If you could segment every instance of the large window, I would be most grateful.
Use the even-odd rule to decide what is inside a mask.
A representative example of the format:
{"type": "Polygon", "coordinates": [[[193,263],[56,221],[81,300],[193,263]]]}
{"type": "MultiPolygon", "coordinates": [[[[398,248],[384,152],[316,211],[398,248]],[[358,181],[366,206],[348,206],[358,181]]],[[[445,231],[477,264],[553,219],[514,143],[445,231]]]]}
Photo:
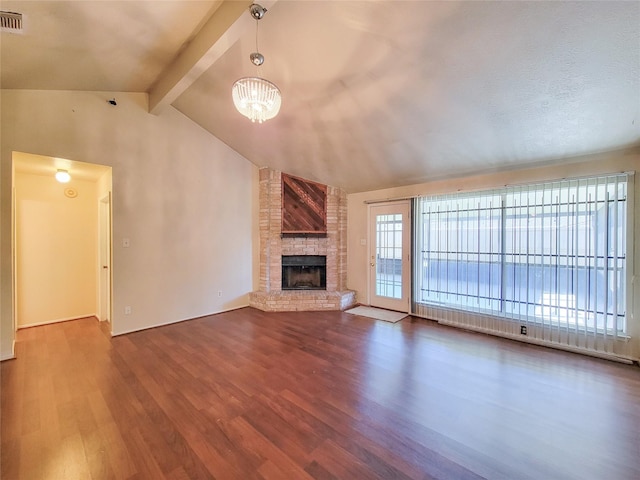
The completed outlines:
{"type": "Polygon", "coordinates": [[[416,225],[417,259],[414,269],[416,286],[414,299],[417,303],[487,313],[497,316],[586,331],[613,333],[626,333],[626,319],[627,175],[622,174],[604,177],[559,181],[542,184],[512,187],[486,192],[418,198],[416,204],[416,225]]]}

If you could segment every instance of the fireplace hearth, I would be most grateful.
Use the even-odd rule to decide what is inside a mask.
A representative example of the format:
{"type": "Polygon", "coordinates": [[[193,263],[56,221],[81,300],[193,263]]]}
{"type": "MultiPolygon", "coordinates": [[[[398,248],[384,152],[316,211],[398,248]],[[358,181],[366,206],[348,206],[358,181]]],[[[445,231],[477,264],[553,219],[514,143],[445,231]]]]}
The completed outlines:
{"type": "Polygon", "coordinates": [[[282,290],[326,290],[326,256],[314,255],[282,255],[282,290]]]}

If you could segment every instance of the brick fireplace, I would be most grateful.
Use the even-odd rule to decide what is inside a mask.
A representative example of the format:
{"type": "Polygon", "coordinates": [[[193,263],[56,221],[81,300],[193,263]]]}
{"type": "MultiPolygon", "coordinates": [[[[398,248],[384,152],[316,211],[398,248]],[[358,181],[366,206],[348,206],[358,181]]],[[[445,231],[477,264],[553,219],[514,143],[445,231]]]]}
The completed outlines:
{"type": "Polygon", "coordinates": [[[294,311],[343,310],[355,304],[355,292],[346,289],[346,240],[347,213],[346,194],[342,190],[328,186],[326,198],[326,235],[282,234],[282,183],[281,172],[264,167],[260,172],[259,214],[260,230],[260,269],[259,290],[250,294],[250,305],[264,311],[294,311]],[[302,256],[325,257],[325,289],[305,288],[283,289],[282,264],[282,257],[302,256]]]}

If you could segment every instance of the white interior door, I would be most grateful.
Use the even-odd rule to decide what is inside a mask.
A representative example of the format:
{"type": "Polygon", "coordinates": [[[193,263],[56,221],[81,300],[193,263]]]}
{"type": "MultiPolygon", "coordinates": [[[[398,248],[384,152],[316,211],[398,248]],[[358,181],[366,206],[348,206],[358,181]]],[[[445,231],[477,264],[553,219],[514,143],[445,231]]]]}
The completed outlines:
{"type": "Polygon", "coordinates": [[[370,274],[369,299],[372,306],[406,312],[410,312],[410,205],[409,201],[370,205],[369,210],[370,241],[369,262],[370,274]]]}
{"type": "Polygon", "coordinates": [[[99,262],[100,275],[99,284],[99,313],[100,321],[111,321],[111,222],[110,213],[111,209],[110,202],[110,194],[108,194],[100,200],[99,207],[99,262]]]}

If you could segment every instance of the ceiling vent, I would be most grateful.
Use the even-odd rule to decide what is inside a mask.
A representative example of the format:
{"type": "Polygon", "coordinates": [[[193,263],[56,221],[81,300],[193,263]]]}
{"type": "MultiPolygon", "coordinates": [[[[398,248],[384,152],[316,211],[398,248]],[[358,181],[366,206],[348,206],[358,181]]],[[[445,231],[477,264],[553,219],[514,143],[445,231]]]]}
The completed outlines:
{"type": "Polygon", "coordinates": [[[11,12],[0,11],[0,30],[10,32],[17,33],[22,31],[23,28],[22,15],[23,14],[11,12]]]}

